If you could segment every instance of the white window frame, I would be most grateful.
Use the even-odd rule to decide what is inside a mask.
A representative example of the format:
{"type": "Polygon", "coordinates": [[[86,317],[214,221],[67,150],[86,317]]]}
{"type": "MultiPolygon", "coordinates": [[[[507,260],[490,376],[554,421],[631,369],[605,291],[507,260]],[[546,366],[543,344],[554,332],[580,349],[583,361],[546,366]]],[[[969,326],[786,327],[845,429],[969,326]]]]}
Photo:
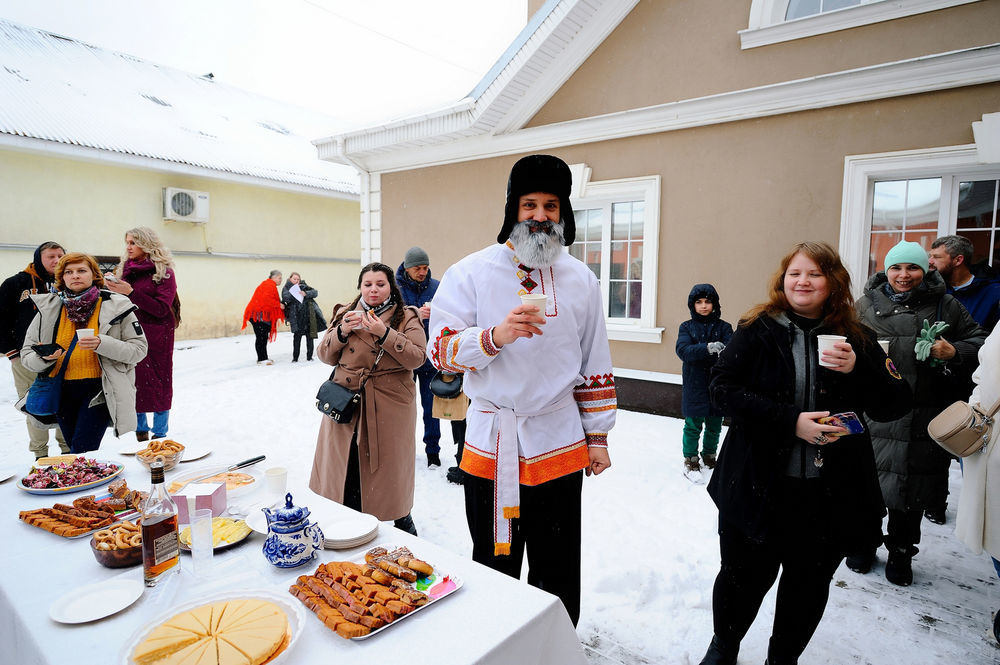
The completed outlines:
{"type": "Polygon", "coordinates": [[[959,182],[972,180],[993,179],[1000,177],[1000,163],[981,163],[975,144],[931,149],[849,156],[845,157],[845,168],[840,241],[840,255],[851,275],[854,296],[860,296],[867,277],[871,235],[871,219],[875,181],[887,180],[908,180],[938,177],[942,178],[941,197],[938,220],[938,236],[954,234],[957,223],[957,194],[959,182]]]}
{"type": "Polygon", "coordinates": [[[739,32],[742,49],[748,49],[861,26],[979,1],[975,0],[860,0],[862,4],[786,21],[785,16],[789,0],[752,0],[748,28],[739,32]]]}
{"type": "MultiPolygon", "coordinates": [[[[610,318],[605,314],[609,340],[661,344],[663,328],[655,326],[657,297],[660,214],[660,176],[656,175],[593,182],[589,181],[591,169],[584,164],[571,165],[574,187],[571,196],[571,204],[575,210],[607,206],[609,212],[611,202],[644,201],[643,236],[643,256],[641,314],[639,319],[610,318]]],[[[609,269],[610,233],[602,235],[602,272],[601,283],[604,312],[608,313],[609,301],[608,277],[609,269]]],[[[610,215],[606,219],[610,225],[610,215]]]]}

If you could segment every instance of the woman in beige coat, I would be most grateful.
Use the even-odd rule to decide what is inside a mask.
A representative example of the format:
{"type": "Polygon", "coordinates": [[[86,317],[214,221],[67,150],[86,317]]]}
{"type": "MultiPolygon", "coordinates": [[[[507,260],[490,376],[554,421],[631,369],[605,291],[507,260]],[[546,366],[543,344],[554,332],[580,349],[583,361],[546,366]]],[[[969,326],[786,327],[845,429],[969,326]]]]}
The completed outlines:
{"type": "Polygon", "coordinates": [[[329,328],[316,350],[320,361],[335,366],[333,381],[354,391],[366,379],[363,399],[353,419],[342,424],[324,416],[320,429],[309,487],[316,493],[382,520],[394,520],[396,527],[417,535],[411,516],[414,492],[416,398],[412,372],[424,363],[425,333],[416,308],[404,306],[390,267],[380,263],[373,263],[362,268],[358,282],[359,294],[351,304],[336,306],[329,328]],[[379,351],[384,352],[373,370],[379,351]]]}

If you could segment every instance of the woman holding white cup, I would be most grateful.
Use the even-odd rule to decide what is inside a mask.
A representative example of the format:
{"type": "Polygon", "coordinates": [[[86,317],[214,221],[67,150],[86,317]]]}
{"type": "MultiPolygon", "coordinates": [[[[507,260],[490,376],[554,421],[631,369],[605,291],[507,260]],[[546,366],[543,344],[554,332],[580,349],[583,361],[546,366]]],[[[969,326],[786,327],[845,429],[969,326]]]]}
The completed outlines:
{"type": "MultiPolygon", "coordinates": [[[[55,417],[73,453],[81,453],[98,449],[108,424],[113,425],[116,436],[136,429],[134,367],[147,353],[147,341],[134,313],[135,308],[127,298],[103,289],[104,281],[94,257],[80,253],[69,253],[62,257],[55,270],[55,286],[58,293],[31,296],[38,310],[27,331],[21,353],[21,361],[28,370],[56,377],[66,364],[61,384],[59,406],[55,417]]],[[[26,400],[20,400],[17,408],[22,408],[26,400]]]]}

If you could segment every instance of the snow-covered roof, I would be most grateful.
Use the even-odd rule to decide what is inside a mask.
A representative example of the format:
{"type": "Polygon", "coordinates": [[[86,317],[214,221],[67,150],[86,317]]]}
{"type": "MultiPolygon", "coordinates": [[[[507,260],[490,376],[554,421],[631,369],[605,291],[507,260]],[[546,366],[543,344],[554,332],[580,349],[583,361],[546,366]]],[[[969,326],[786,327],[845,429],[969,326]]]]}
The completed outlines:
{"type": "Polygon", "coordinates": [[[436,159],[427,150],[458,141],[478,145],[493,137],[520,129],[636,6],[639,0],[548,0],[532,17],[518,36],[476,87],[464,99],[439,110],[314,141],[321,158],[334,162],[355,164],[370,171],[390,171],[435,163],[436,159]]]}
{"type": "Polygon", "coordinates": [[[207,78],[0,19],[0,145],[31,139],[31,148],[65,153],[65,146],[80,146],[134,158],[147,167],[161,159],[164,170],[175,170],[177,164],[218,173],[223,178],[229,173],[250,181],[351,198],[358,195],[358,176],[353,167],[320,161],[310,140],[343,123],[334,118],[242,90],[207,78]]]}

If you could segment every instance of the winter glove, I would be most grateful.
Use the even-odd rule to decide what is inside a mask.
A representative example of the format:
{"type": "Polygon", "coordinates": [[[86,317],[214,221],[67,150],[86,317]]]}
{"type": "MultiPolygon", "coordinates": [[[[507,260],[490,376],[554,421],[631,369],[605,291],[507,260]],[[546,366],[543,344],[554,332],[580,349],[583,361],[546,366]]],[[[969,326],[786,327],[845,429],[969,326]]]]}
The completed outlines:
{"type": "MultiPolygon", "coordinates": [[[[918,337],[914,350],[918,361],[927,361],[930,356],[931,348],[936,340],[943,332],[949,328],[948,324],[942,321],[937,321],[932,325],[925,319],[923,323],[923,327],[918,337]]],[[[945,364],[945,361],[937,358],[930,358],[930,366],[935,367],[945,364]]]]}
{"type": "Polygon", "coordinates": [[[719,354],[725,347],[724,343],[717,341],[707,343],[707,349],[710,354],[719,354]]]}

